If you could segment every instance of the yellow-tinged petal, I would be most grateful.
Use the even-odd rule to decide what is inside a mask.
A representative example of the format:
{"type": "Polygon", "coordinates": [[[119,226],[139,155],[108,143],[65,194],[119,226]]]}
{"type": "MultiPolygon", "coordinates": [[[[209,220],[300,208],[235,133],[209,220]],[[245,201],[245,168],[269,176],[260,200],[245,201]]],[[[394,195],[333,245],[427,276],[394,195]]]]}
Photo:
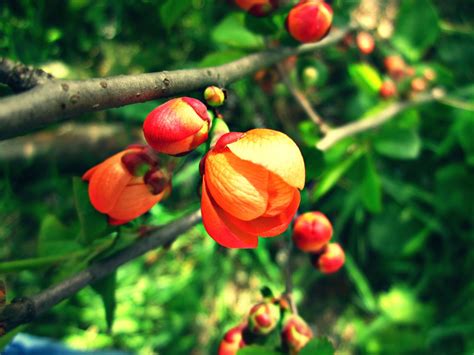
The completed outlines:
{"type": "Polygon", "coordinates": [[[228,148],[238,157],[243,160],[248,161],[263,167],[282,178],[287,183],[291,186],[301,189],[304,187],[305,179],[305,168],[302,155],[298,147],[294,141],[286,135],[280,132],[268,129],[259,129],[248,130],[241,139],[227,145],[228,148]]]}
{"type": "Polygon", "coordinates": [[[267,208],[268,196],[268,171],[261,167],[238,158],[227,149],[222,152],[218,153],[212,151],[208,154],[205,165],[205,179],[210,194],[220,207],[230,214],[241,220],[249,220],[254,219],[264,214],[267,208]]]}
{"type": "Polygon", "coordinates": [[[118,201],[108,213],[109,216],[116,220],[131,220],[136,218],[145,213],[163,198],[164,192],[156,195],[153,195],[145,184],[141,184],[139,185],[130,185],[125,187],[119,197],[118,201]]]}

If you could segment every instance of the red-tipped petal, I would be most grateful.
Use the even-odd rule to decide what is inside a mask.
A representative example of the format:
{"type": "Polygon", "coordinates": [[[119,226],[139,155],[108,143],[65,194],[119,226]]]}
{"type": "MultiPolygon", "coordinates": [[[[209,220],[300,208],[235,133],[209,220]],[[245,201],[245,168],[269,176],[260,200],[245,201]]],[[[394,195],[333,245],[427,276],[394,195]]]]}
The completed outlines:
{"type": "Polygon", "coordinates": [[[101,165],[99,164],[95,166],[86,171],[83,175],[82,178],[83,181],[89,181],[92,176],[97,169],[101,165]]]}
{"type": "Polygon", "coordinates": [[[228,225],[224,223],[221,217],[222,211],[218,206],[214,204],[207,190],[206,183],[206,179],[203,178],[201,207],[203,224],[208,233],[216,242],[225,247],[230,248],[255,248],[258,244],[258,237],[242,232],[234,228],[229,223],[228,225]]]}

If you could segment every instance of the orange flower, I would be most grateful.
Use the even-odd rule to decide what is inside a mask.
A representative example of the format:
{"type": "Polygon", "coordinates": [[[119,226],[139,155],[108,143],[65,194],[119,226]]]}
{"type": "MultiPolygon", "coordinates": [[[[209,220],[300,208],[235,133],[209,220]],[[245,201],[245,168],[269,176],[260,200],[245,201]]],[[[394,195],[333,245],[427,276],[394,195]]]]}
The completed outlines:
{"type": "Polygon", "coordinates": [[[197,99],[185,97],[170,100],[151,111],[146,118],[143,127],[144,136],[149,145],[154,149],[159,152],[172,155],[178,155],[186,153],[194,149],[207,140],[210,123],[210,119],[205,105],[197,99]]]}
{"type": "Polygon", "coordinates": [[[305,252],[317,252],[323,248],[328,243],[332,236],[333,230],[331,223],[323,213],[314,211],[316,212],[308,212],[301,215],[295,220],[292,237],[295,244],[299,249],[305,252]]]}
{"type": "Polygon", "coordinates": [[[310,42],[316,42],[322,39],[329,31],[331,27],[333,18],[333,10],[328,4],[321,0],[302,0],[290,10],[286,20],[286,26],[288,31],[293,38],[303,43],[310,42]]]}
{"type": "Polygon", "coordinates": [[[218,355],[236,355],[239,349],[245,346],[245,342],[244,342],[242,333],[246,327],[245,323],[237,326],[227,331],[224,336],[219,346],[218,355]]]}
{"type": "Polygon", "coordinates": [[[90,169],[83,175],[82,179],[89,182],[89,197],[92,205],[100,212],[109,215],[109,224],[116,225],[124,224],[138,217],[146,212],[162,199],[164,194],[170,190],[169,178],[162,172],[156,169],[158,162],[154,156],[148,153],[145,147],[132,147],[114,155],[103,162],[90,169]]]}
{"type": "Polygon", "coordinates": [[[268,15],[270,13],[278,7],[278,0],[235,0],[235,2],[239,7],[248,12],[252,15],[260,17],[268,15]]]}
{"type": "Polygon", "coordinates": [[[201,207],[204,226],[211,237],[220,244],[229,248],[255,248],[258,244],[258,236],[265,237],[276,236],[286,230],[298,208],[300,201],[300,190],[304,187],[305,169],[302,155],[295,143],[283,133],[267,129],[254,129],[244,133],[232,132],[224,135],[219,139],[216,146],[205,156],[202,192],[202,202],[201,207]]]}

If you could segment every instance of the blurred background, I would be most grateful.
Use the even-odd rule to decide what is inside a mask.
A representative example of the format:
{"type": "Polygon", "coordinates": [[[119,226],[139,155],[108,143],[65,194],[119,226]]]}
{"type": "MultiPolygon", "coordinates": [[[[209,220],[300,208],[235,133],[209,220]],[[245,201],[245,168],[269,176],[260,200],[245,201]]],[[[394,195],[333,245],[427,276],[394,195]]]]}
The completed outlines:
{"type": "MultiPolygon", "coordinates": [[[[321,210],[332,220],[336,239],[346,249],[346,266],[335,275],[324,276],[311,266],[306,254],[293,250],[293,280],[299,311],[318,334],[331,337],[339,354],[470,354],[474,353],[474,89],[474,1],[446,0],[332,0],[336,26],[346,26],[351,19],[375,37],[375,52],[363,56],[349,40],[288,62],[289,80],[298,86],[329,125],[338,126],[384,109],[387,104],[378,96],[378,86],[386,74],[382,62],[387,55],[400,54],[417,72],[431,67],[437,75],[433,85],[445,88],[447,99],[407,110],[386,125],[342,141],[323,153],[314,147],[321,136],[318,129],[297,104],[273,67],[227,86],[228,100],[221,112],[232,130],[243,131],[260,126],[284,131],[300,144],[307,165],[307,182],[300,211],[321,210]],[[308,76],[307,67],[317,74],[308,76]]],[[[259,289],[266,285],[277,293],[285,290],[281,267],[283,238],[262,240],[258,249],[237,251],[220,248],[199,225],[180,237],[170,248],[153,251],[118,269],[115,290],[115,312],[112,330],[108,327],[102,299],[90,286],[22,329],[31,334],[57,339],[76,349],[116,349],[139,354],[214,354],[224,331],[236,324],[260,298],[259,289]]],[[[265,48],[264,31],[230,2],[195,0],[115,0],[4,0],[0,2],[0,56],[41,68],[59,78],[76,79],[210,66],[224,63],[265,48]]],[[[75,209],[72,179],[108,156],[141,139],[141,124],[146,115],[163,100],[89,114],[36,133],[0,142],[0,273],[7,283],[8,298],[33,295],[85,267],[90,260],[74,241],[81,227],[75,209]]],[[[129,242],[140,225],[162,225],[199,207],[199,162],[203,149],[186,156],[174,177],[172,196],[152,209],[150,213],[122,229],[119,237],[129,242]]],[[[0,97],[13,94],[8,87],[0,84],[0,97]]],[[[201,98],[201,92],[191,92],[186,95],[201,98]]],[[[282,43],[293,44],[282,34],[282,43]]]]}

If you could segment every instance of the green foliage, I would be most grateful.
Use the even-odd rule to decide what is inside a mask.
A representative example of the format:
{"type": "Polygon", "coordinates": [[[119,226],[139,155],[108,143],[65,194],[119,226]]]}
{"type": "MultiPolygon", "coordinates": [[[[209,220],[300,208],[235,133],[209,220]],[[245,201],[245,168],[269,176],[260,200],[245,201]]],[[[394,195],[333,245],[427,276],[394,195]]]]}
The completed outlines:
{"type": "Polygon", "coordinates": [[[301,355],[309,355],[313,354],[328,355],[334,355],[334,348],[330,341],[326,338],[315,338],[311,340],[305,345],[305,347],[298,353],[301,355]]]}

